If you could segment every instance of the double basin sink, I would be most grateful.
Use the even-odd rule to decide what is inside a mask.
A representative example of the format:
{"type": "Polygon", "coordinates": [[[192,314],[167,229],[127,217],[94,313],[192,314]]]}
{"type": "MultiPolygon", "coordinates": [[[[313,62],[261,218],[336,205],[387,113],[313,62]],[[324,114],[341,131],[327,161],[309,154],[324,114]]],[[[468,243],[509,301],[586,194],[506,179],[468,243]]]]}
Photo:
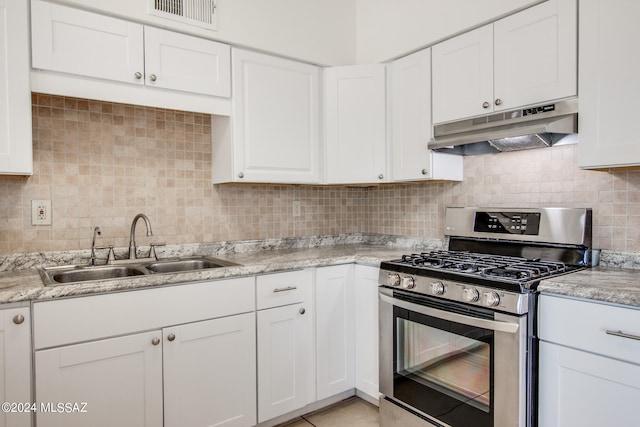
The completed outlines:
{"type": "Polygon", "coordinates": [[[53,286],[91,281],[132,277],[152,274],[185,272],[240,265],[235,263],[211,257],[201,256],[151,261],[141,261],[137,263],[133,261],[124,265],[80,266],[47,267],[38,269],[45,286],[53,286]]]}

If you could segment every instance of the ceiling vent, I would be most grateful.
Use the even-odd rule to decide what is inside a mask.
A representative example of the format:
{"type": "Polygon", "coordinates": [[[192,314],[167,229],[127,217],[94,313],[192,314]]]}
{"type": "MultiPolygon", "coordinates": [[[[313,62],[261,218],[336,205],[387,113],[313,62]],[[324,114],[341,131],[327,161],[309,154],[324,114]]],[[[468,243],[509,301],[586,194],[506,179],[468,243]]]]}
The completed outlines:
{"type": "Polygon", "coordinates": [[[216,0],[149,0],[149,6],[150,14],[196,26],[203,27],[212,30],[217,30],[217,17],[218,13],[216,4],[216,0]]]}

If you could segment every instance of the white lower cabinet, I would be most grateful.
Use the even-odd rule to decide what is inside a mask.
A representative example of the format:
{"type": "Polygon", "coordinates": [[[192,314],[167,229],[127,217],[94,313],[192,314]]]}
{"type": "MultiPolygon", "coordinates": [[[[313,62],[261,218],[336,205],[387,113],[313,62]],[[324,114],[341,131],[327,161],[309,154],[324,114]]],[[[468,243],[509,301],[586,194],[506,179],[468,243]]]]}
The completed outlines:
{"type": "Polygon", "coordinates": [[[201,426],[217,426],[240,427],[254,425],[256,418],[255,400],[256,380],[256,350],[255,313],[247,313],[240,315],[166,328],[163,331],[164,423],[164,427],[201,426]]]}
{"type": "Polygon", "coordinates": [[[257,312],[258,348],[258,421],[262,422],[301,408],[306,405],[307,373],[307,352],[310,348],[306,332],[305,303],[290,305],[257,312]]]}
{"type": "Polygon", "coordinates": [[[542,295],[539,304],[540,363],[539,368],[539,426],[558,427],[570,426],[593,427],[607,426],[618,427],[637,425],[637,404],[640,400],[640,310],[636,308],[601,304],[590,301],[542,295]]]}
{"type": "Polygon", "coordinates": [[[80,404],[80,412],[61,413],[41,410],[37,412],[37,425],[52,427],[116,426],[131,427],[163,427],[162,406],[162,361],[161,330],[39,351],[35,352],[36,402],[53,405],[55,410],[58,403],[80,404]]]}
{"type": "Polygon", "coordinates": [[[257,281],[257,316],[258,422],[263,422],[304,407],[309,401],[308,391],[310,382],[315,378],[309,374],[313,367],[309,362],[309,353],[313,351],[313,335],[308,333],[312,323],[312,308],[308,301],[312,278],[312,270],[303,270],[258,276],[257,281]]]}
{"type": "Polygon", "coordinates": [[[76,404],[87,412],[37,411],[37,426],[93,426],[169,427],[187,425],[197,427],[211,426],[248,427],[256,424],[256,364],[255,277],[246,277],[153,289],[66,299],[34,303],[35,383],[35,402],[54,405],[61,403],[76,404]]]}
{"type": "Polygon", "coordinates": [[[354,300],[354,264],[316,268],[316,333],[317,393],[317,399],[320,400],[354,388],[355,381],[354,300]]]}
{"type": "Polygon", "coordinates": [[[375,400],[379,398],[379,380],[378,364],[379,334],[378,311],[378,282],[379,268],[361,265],[355,265],[355,309],[355,373],[356,389],[375,400]]]}
{"type": "MultiPolygon", "coordinates": [[[[31,402],[31,332],[30,311],[28,307],[15,308],[0,310],[0,402],[6,402],[20,404],[31,402]]],[[[0,427],[31,427],[31,413],[19,411],[1,411],[0,416],[0,427]]]]}

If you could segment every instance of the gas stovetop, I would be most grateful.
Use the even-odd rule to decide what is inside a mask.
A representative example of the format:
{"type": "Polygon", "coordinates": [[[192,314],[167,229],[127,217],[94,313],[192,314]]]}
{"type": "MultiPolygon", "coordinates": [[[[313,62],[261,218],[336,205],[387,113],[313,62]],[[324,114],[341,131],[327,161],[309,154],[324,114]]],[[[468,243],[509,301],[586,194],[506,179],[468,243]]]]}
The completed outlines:
{"type": "Polygon", "coordinates": [[[395,265],[411,267],[416,275],[428,275],[433,272],[447,272],[457,276],[480,278],[487,281],[498,281],[508,283],[513,283],[519,286],[548,277],[565,273],[574,270],[574,267],[568,266],[561,262],[538,260],[529,260],[525,258],[490,254],[475,253],[463,251],[444,251],[425,252],[417,254],[403,255],[401,259],[386,262],[384,268],[392,271],[395,265]]]}

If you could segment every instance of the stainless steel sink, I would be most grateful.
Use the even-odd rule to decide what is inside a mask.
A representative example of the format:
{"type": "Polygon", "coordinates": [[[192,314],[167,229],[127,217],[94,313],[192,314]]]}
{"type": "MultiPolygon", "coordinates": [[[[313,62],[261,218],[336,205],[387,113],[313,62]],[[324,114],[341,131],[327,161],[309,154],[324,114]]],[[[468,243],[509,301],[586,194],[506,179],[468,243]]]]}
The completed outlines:
{"type": "Polygon", "coordinates": [[[71,283],[100,280],[120,278],[144,275],[149,273],[139,266],[118,266],[108,265],[106,266],[71,266],[43,268],[39,270],[45,286],[52,286],[71,283]]]}
{"type": "Polygon", "coordinates": [[[152,262],[141,260],[137,263],[133,260],[122,265],[82,266],[69,266],[40,268],[39,272],[45,286],[53,286],[91,281],[124,278],[152,274],[185,272],[240,265],[215,258],[202,256],[184,258],[169,259],[152,262]]]}
{"type": "Polygon", "coordinates": [[[165,273],[178,272],[195,271],[205,269],[217,268],[238,265],[238,264],[210,257],[192,257],[188,258],[182,258],[178,259],[162,260],[149,264],[145,264],[144,267],[154,273],[165,273]]]}

